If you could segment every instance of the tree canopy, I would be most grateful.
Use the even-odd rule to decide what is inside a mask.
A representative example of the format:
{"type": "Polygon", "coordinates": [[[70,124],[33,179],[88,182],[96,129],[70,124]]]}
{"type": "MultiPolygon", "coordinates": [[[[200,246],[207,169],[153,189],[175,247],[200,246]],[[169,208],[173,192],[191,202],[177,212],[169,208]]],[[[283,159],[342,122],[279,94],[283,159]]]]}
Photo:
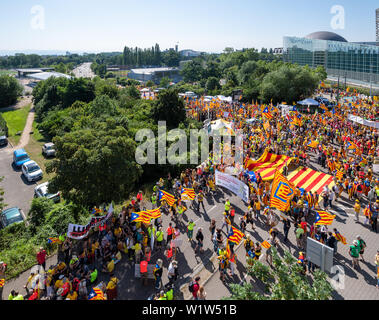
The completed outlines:
{"type": "Polygon", "coordinates": [[[265,286],[263,294],[254,290],[251,283],[246,282],[242,285],[236,284],[231,284],[232,294],[230,298],[224,298],[230,300],[326,300],[330,299],[333,289],[327,278],[327,274],[319,270],[314,271],[312,282],[302,273],[303,268],[298,264],[296,259],[286,250],[283,258],[279,256],[275,248],[272,248],[273,261],[272,259],[273,269],[259,261],[255,261],[253,265],[248,267],[248,275],[261,281],[265,286]]]}
{"type": "Polygon", "coordinates": [[[0,108],[3,107],[7,107],[17,102],[17,98],[23,93],[23,89],[21,85],[19,83],[14,77],[7,75],[3,75],[1,76],[0,77],[0,108]]]}

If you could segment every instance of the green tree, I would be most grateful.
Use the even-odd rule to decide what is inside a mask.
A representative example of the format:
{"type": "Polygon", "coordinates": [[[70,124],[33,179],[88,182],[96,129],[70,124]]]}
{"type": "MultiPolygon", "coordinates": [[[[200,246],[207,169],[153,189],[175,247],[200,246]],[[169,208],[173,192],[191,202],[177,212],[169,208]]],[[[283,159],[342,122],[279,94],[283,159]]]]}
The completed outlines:
{"type": "Polygon", "coordinates": [[[162,55],[163,61],[167,67],[176,67],[179,65],[180,57],[179,53],[177,52],[173,49],[169,49],[169,50],[165,52],[162,55]]]}
{"type": "Polygon", "coordinates": [[[264,294],[254,292],[253,287],[249,282],[242,285],[236,284],[231,284],[232,296],[225,299],[236,300],[330,300],[333,289],[327,278],[327,274],[317,269],[313,274],[313,279],[311,282],[302,272],[302,267],[298,264],[296,259],[292,256],[290,252],[285,251],[283,259],[279,256],[275,248],[272,248],[273,264],[273,269],[259,261],[255,261],[253,265],[248,267],[248,275],[259,280],[265,285],[264,294]]]}
{"type": "Polygon", "coordinates": [[[158,95],[158,100],[154,101],[153,112],[153,118],[156,122],[161,121],[166,121],[168,128],[177,128],[181,122],[183,122],[186,118],[186,113],[184,104],[183,100],[179,98],[177,90],[171,88],[164,90],[160,91],[158,95]]]}
{"type": "Polygon", "coordinates": [[[155,85],[153,81],[149,80],[146,82],[146,87],[149,87],[150,88],[154,86],[155,85]]]}
{"type": "Polygon", "coordinates": [[[31,208],[30,208],[28,216],[28,221],[29,219],[30,224],[34,229],[44,223],[47,213],[48,213],[52,210],[54,206],[54,202],[50,199],[43,197],[39,198],[36,198],[32,200],[31,208]]]}
{"type": "Polygon", "coordinates": [[[17,98],[23,93],[23,89],[21,85],[19,83],[14,77],[7,75],[4,75],[0,76],[0,108],[9,106],[17,102],[17,98]]]}
{"type": "Polygon", "coordinates": [[[285,100],[289,105],[290,104],[301,99],[309,97],[314,91],[316,89],[319,82],[318,77],[308,68],[295,65],[282,65],[278,70],[272,71],[265,75],[261,84],[261,98],[267,103],[272,99],[274,104],[285,100]]]}
{"type": "Polygon", "coordinates": [[[135,161],[136,142],[130,138],[126,129],[117,125],[115,119],[108,118],[104,121],[100,121],[90,129],[77,129],[53,140],[58,150],[56,159],[48,163],[46,168],[48,173],[54,172],[56,174],[50,182],[49,186],[52,192],[60,191],[63,197],[67,200],[82,205],[87,208],[103,203],[118,202],[125,200],[133,189],[142,172],[141,168],[135,161]]]}
{"type": "Polygon", "coordinates": [[[138,89],[133,85],[132,85],[128,87],[127,88],[127,94],[130,98],[135,99],[140,99],[141,95],[138,89]]]}
{"type": "Polygon", "coordinates": [[[194,82],[198,81],[202,78],[203,70],[204,72],[202,65],[197,61],[192,60],[186,63],[181,71],[181,75],[183,76],[183,80],[186,82],[194,82]]]}
{"type": "Polygon", "coordinates": [[[209,77],[206,82],[206,90],[211,91],[218,89],[221,87],[219,81],[219,79],[215,77],[209,77]]]}
{"type": "Polygon", "coordinates": [[[164,88],[167,88],[168,87],[172,80],[173,79],[171,79],[167,77],[162,77],[160,81],[160,86],[164,88]]]}

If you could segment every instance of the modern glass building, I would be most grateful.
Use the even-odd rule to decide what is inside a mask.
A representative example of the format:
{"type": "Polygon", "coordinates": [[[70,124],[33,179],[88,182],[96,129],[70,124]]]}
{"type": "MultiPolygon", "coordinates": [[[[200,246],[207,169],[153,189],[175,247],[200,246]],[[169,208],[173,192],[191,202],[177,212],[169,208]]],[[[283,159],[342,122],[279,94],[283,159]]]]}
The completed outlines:
{"type": "Polygon", "coordinates": [[[368,85],[379,85],[379,46],[350,43],[340,36],[334,33],[328,32],[317,32],[304,38],[292,37],[284,37],[283,60],[289,62],[296,63],[300,65],[308,65],[311,67],[324,66],[329,77],[341,78],[353,82],[368,85]]]}

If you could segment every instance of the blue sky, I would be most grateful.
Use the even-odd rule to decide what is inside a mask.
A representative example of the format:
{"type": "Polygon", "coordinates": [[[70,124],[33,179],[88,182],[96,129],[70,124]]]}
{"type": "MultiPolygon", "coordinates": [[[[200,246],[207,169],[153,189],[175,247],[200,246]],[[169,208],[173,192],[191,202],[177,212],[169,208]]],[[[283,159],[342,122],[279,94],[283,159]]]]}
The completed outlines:
{"type": "Polygon", "coordinates": [[[312,32],[321,30],[337,32],[349,41],[375,41],[375,9],[379,7],[378,0],[355,1],[351,0],[239,0],[194,0],[190,1],[176,0],[68,0],[61,1],[54,0],[0,0],[0,50],[60,50],[93,52],[106,51],[122,51],[124,46],[150,47],[158,42],[163,49],[175,46],[178,41],[179,49],[192,49],[210,52],[219,52],[228,46],[237,49],[249,47],[282,47],[282,36],[304,36],[312,32]],[[345,12],[345,25],[343,30],[332,30],[331,21],[334,15],[329,12],[334,5],[342,5],[345,12]],[[37,15],[31,13],[31,9],[37,5],[42,6],[45,14],[44,29],[32,29],[32,20],[37,15]]]}

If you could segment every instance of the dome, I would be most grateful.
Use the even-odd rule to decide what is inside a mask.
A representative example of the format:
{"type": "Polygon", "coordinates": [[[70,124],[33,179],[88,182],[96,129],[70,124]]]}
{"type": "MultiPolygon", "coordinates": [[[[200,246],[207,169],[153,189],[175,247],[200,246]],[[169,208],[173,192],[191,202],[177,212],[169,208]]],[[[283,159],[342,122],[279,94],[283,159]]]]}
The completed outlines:
{"type": "Polygon", "coordinates": [[[343,42],[348,42],[346,39],[339,35],[335,33],[331,32],[323,31],[318,31],[320,32],[315,32],[308,35],[304,38],[319,40],[325,40],[343,42]]]}

